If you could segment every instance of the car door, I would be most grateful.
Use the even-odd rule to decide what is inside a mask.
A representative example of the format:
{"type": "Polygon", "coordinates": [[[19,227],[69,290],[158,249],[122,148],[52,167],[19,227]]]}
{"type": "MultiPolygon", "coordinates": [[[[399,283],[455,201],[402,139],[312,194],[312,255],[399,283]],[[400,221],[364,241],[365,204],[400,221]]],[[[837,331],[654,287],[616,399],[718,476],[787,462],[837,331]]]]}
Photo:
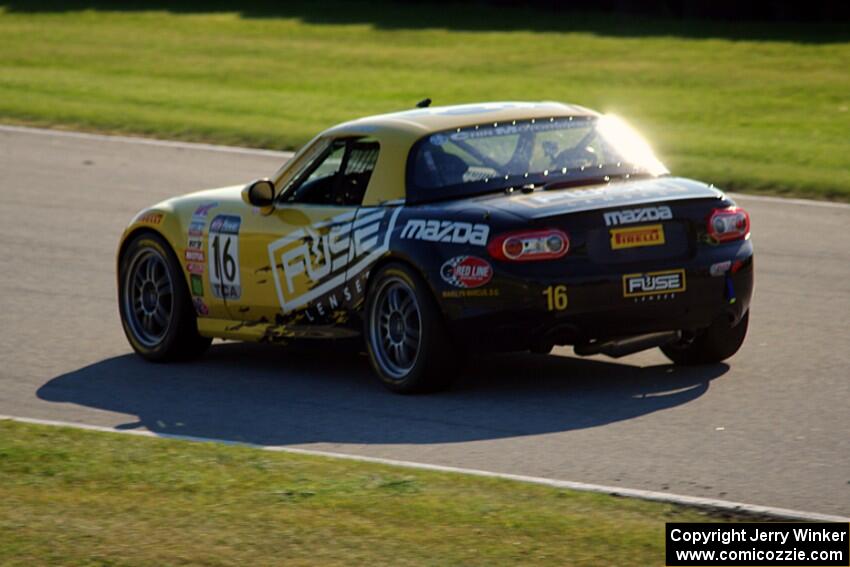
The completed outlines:
{"type": "Polygon", "coordinates": [[[358,299],[359,284],[354,288],[347,287],[349,268],[354,260],[363,256],[364,246],[371,242],[363,237],[363,229],[378,231],[380,220],[375,212],[360,214],[360,204],[380,150],[377,142],[359,138],[333,139],[282,188],[273,211],[269,214],[248,214],[240,233],[242,256],[239,266],[243,292],[239,298],[227,300],[231,318],[250,324],[299,329],[305,326],[320,326],[330,333],[335,325],[345,321],[347,312],[358,299]]]}

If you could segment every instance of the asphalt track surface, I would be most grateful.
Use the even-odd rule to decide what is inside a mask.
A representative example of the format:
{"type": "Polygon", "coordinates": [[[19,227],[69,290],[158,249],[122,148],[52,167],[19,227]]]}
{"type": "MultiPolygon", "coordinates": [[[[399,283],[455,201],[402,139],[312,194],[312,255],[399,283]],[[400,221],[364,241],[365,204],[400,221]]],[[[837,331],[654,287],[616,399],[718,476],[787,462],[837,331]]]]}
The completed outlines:
{"type": "Polygon", "coordinates": [[[850,207],[741,197],[752,217],[756,257],[756,287],[749,338],[739,353],[727,363],[698,368],[673,368],[657,350],[617,359],[575,357],[567,347],[548,355],[514,354],[475,359],[455,389],[435,396],[403,397],[387,393],[372,377],[365,357],[355,352],[330,352],[322,343],[298,349],[217,342],[204,359],[189,364],[153,365],[133,355],[121,331],[116,304],[114,255],[121,230],[136,211],[166,197],[203,188],[239,183],[271,174],[286,156],[269,152],[227,151],[0,129],[0,414],[271,445],[290,446],[722,499],[846,516],[850,509],[850,207]]]}

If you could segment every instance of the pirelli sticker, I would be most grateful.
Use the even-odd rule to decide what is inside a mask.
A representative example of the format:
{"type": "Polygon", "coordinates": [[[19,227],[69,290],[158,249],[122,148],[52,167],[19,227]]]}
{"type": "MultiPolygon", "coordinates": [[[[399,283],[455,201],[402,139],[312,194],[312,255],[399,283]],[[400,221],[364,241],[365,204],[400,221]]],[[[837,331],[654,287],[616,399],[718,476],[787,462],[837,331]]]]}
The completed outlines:
{"type": "Polygon", "coordinates": [[[622,275],[623,297],[627,298],[653,296],[666,296],[686,291],[686,278],[684,269],[669,270],[628,274],[622,275]]]}
{"type": "Polygon", "coordinates": [[[665,244],[665,238],[663,225],[659,224],[649,225],[634,227],[610,229],[610,243],[613,250],[661,245],[665,244]]]}

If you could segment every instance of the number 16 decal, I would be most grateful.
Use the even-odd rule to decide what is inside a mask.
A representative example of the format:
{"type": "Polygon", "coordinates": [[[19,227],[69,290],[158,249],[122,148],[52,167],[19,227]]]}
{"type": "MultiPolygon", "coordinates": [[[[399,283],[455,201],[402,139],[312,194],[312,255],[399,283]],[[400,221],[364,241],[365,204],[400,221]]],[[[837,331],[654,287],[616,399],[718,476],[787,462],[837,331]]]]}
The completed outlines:
{"type": "Polygon", "coordinates": [[[543,294],[546,298],[548,311],[562,311],[566,309],[568,305],[567,287],[564,285],[556,285],[554,286],[549,286],[544,289],[543,294]]]}
{"type": "Polygon", "coordinates": [[[239,260],[239,239],[238,235],[241,223],[241,217],[232,215],[218,215],[211,221],[209,229],[209,248],[210,268],[209,273],[211,288],[214,296],[218,298],[231,299],[239,299],[241,295],[239,260]]]}

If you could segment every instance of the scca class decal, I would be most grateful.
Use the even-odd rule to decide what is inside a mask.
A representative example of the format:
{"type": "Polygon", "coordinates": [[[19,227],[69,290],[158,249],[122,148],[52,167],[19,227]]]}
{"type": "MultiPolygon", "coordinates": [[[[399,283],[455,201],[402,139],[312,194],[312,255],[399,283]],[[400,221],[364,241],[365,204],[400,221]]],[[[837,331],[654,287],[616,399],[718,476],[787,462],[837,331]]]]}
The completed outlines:
{"type": "Polygon", "coordinates": [[[449,284],[455,287],[467,289],[480,287],[490,282],[493,276],[492,266],[487,261],[475,256],[468,256],[464,255],[452,258],[445,262],[442,266],[440,271],[442,279],[449,284]]]}
{"type": "Polygon", "coordinates": [[[227,299],[239,299],[241,295],[239,253],[239,233],[241,222],[241,217],[234,215],[218,215],[210,222],[209,231],[208,253],[210,264],[210,286],[215,297],[227,299]]]}
{"type": "Polygon", "coordinates": [[[485,247],[489,234],[489,226],[484,224],[476,224],[460,222],[416,219],[412,219],[407,221],[400,235],[402,239],[411,239],[435,242],[444,242],[458,244],[471,244],[485,247]]]}
{"type": "Polygon", "coordinates": [[[316,301],[327,295],[328,308],[332,309],[339,305],[340,299],[350,301],[353,294],[362,294],[359,277],[382,255],[389,249],[389,238],[401,208],[397,208],[390,213],[385,207],[348,212],[294,232],[270,244],[268,249],[270,264],[279,268],[272,270],[280,305],[283,311],[288,312],[316,301]],[[355,283],[355,289],[344,288],[347,281],[355,283]],[[380,228],[388,215],[387,229],[380,228]]]}

